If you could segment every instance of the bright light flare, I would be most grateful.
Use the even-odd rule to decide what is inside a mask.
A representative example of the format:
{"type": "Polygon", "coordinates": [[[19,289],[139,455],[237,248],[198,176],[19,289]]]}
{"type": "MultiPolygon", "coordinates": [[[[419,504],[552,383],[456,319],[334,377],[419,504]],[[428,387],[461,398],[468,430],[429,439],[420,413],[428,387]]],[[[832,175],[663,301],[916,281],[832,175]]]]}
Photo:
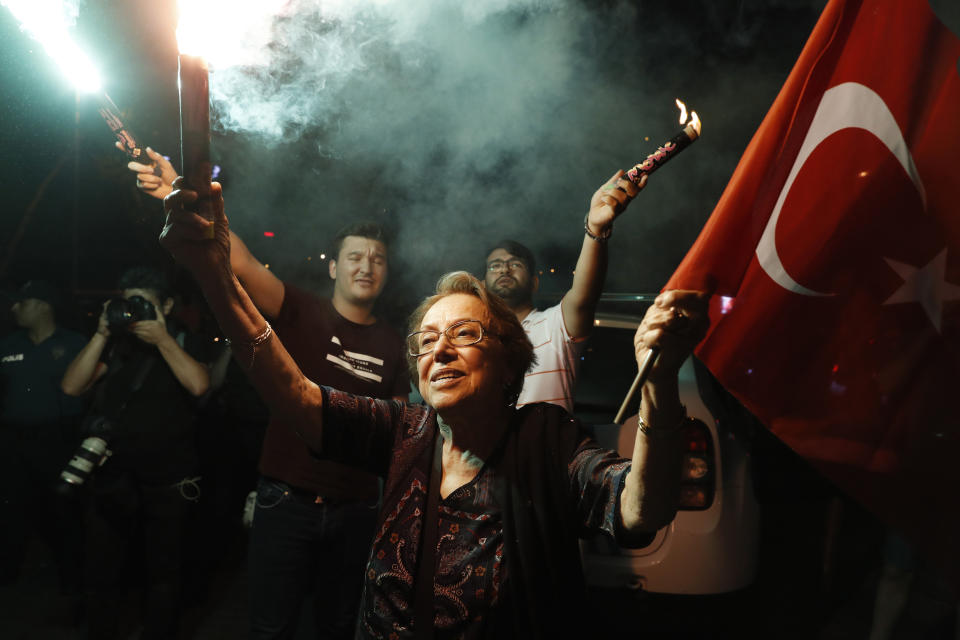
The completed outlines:
{"type": "Polygon", "coordinates": [[[675,101],[677,106],[680,110],[679,123],[680,125],[686,124],[687,119],[688,115],[686,107],[684,101],[683,103],[678,97],[675,101]]]}
{"type": "Polygon", "coordinates": [[[0,0],[0,4],[8,8],[21,25],[21,29],[42,45],[45,50],[57,64],[64,75],[73,83],[77,90],[84,92],[94,92],[100,90],[102,85],[99,73],[92,62],[73,40],[71,32],[78,13],[77,3],[54,0],[0,0]]]}
{"type": "Polygon", "coordinates": [[[218,12],[215,2],[199,0],[180,0],[178,4],[179,10],[179,19],[176,34],[179,52],[181,54],[197,56],[205,56],[210,54],[210,31],[214,31],[216,24],[215,20],[218,12]]]}
{"type": "Polygon", "coordinates": [[[179,20],[177,30],[178,49],[181,54],[204,57],[214,70],[237,65],[250,65],[259,63],[271,35],[269,27],[274,17],[283,14],[285,10],[290,10],[290,0],[178,0],[179,20]]]}

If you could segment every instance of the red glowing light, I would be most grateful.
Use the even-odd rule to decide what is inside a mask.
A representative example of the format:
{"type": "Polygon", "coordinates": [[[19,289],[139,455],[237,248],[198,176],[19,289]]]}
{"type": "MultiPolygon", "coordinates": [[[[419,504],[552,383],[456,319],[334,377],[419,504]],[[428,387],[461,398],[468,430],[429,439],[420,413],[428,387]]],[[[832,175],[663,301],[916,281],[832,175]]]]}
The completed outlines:
{"type": "Polygon", "coordinates": [[[270,231],[264,231],[263,234],[266,237],[274,237],[274,232],[270,231]]]}

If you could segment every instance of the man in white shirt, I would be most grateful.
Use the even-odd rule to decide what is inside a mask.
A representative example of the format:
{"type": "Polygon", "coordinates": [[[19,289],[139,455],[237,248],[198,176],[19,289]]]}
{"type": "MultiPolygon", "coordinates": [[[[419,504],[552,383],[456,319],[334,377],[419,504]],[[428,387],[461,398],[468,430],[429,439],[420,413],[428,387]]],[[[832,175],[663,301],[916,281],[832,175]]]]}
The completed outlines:
{"type": "Polygon", "coordinates": [[[607,240],[612,233],[613,221],[646,184],[646,175],[637,186],[622,176],[623,171],[619,171],[594,193],[584,223],[584,239],[575,270],[573,284],[557,305],[543,311],[533,308],[533,296],[539,284],[533,253],[525,246],[512,240],[503,240],[488,251],[485,264],[485,282],[488,289],[502,298],[520,319],[534,347],[538,362],[527,372],[517,407],[534,402],[556,403],[572,413],[574,386],[581,348],[593,325],[595,311],[602,289],[607,266],[607,240]]]}

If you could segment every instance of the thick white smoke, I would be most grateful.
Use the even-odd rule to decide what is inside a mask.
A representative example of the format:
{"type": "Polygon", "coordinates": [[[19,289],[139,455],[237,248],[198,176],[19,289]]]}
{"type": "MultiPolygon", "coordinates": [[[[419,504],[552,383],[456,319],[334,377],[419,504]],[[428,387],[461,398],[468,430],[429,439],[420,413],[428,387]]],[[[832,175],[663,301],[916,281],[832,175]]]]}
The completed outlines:
{"type": "MultiPolygon", "coordinates": [[[[663,26],[642,12],[643,4],[621,0],[598,4],[575,0],[497,0],[471,4],[445,0],[357,0],[336,2],[293,0],[272,5],[273,17],[252,13],[234,26],[236,50],[227,61],[212,60],[211,86],[217,150],[233,181],[226,194],[235,227],[253,237],[266,227],[279,232],[275,241],[254,247],[283,277],[322,253],[336,229],[352,220],[374,218],[395,230],[393,279],[409,302],[421,297],[443,271],[460,268],[476,270],[488,244],[507,236],[530,245],[546,268],[555,267],[564,274],[556,287],[565,287],[582,239],[582,221],[591,193],[619,168],[628,168],[677,131],[675,97],[683,98],[704,120],[704,139],[652,179],[649,188],[617,224],[611,247],[610,289],[655,289],[664,280],[711,209],[749,134],[790,67],[765,80],[762,101],[742,125],[743,137],[734,147],[709,149],[711,136],[722,135],[721,118],[736,119],[736,113],[709,104],[734,101],[758,90],[729,75],[714,76],[702,56],[673,57],[699,45],[699,34],[717,27],[728,30],[716,46],[748,48],[759,30],[749,16],[728,17],[702,5],[699,26],[687,30],[681,11],[663,26]],[[656,235],[667,220],[685,216],[687,238],[672,253],[637,250],[664,244],[656,235]],[[720,173],[707,169],[727,161],[720,173]]],[[[321,282],[326,276],[311,263],[312,272],[321,282]]],[[[670,15],[659,7],[652,16],[670,15]]]]}

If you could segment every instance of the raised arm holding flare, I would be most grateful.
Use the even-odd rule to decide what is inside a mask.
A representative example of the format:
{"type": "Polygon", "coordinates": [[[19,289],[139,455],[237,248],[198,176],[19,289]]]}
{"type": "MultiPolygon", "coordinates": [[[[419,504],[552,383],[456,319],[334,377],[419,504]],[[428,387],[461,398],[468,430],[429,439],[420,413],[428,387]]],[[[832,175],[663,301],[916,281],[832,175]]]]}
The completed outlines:
{"type": "Polygon", "coordinates": [[[533,296],[539,285],[535,257],[529,248],[513,240],[502,240],[487,252],[485,264],[485,283],[488,289],[503,299],[521,322],[535,348],[538,362],[527,374],[523,390],[518,400],[518,407],[533,402],[551,402],[573,411],[573,391],[581,347],[592,327],[597,304],[603,287],[608,261],[607,240],[612,232],[613,222],[646,184],[646,175],[641,178],[638,185],[622,177],[623,171],[618,171],[591,196],[589,208],[583,222],[584,236],[571,287],[557,305],[542,311],[534,308],[533,296]]]}
{"type": "MultiPolygon", "coordinates": [[[[316,459],[291,426],[301,418],[272,410],[259,464],[260,475],[249,554],[252,636],[259,639],[276,637],[277,629],[291,631],[298,623],[301,600],[312,592],[317,629],[325,637],[350,637],[359,604],[363,565],[373,531],[378,486],[376,477],[362,470],[316,459]]],[[[404,399],[410,391],[401,338],[387,323],[374,315],[374,305],[385,284],[388,271],[388,248],[385,232],[374,223],[352,223],[341,230],[333,240],[328,272],[335,285],[331,298],[322,297],[285,282],[254,257],[243,241],[231,231],[225,231],[230,268],[258,311],[269,318],[286,343],[298,369],[307,379],[371,397],[404,399]]],[[[137,188],[158,199],[172,192],[176,171],[164,157],[149,148],[147,152],[159,170],[132,161],[127,166],[137,174],[137,188]]],[[[235,343],[232,351],[242,353],[244,346],[235,343]]]]}
{"type": "Polygon", "coordinates": [[[596,307],[602,291],[608,262],[607,239],[611,236],[614,221],[646,184],[646,175],[641,179],[639,186],[622,177],[624,171],[617,171],[591,198],[589,210],[584,222],[584,239],[578,259],[571,288],[563,297],[562,304],[564,323],[573,338],[585,338],[592,329],[596,307]]]}

